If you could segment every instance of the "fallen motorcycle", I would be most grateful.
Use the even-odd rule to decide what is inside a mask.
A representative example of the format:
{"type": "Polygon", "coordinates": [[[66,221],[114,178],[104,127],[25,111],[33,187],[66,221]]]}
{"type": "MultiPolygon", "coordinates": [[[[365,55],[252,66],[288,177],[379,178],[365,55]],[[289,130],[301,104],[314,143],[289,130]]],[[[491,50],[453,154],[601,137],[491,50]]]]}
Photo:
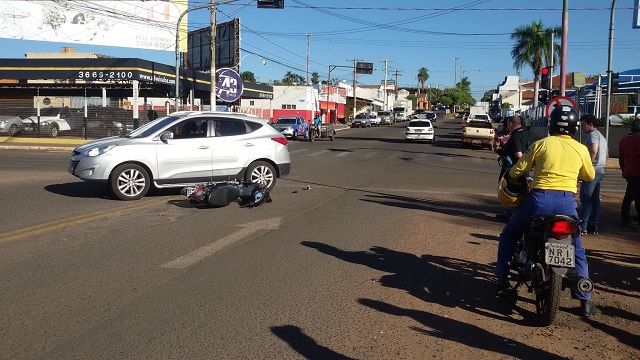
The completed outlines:
{"type": "Polygon", "coordinates": [[[214,207],[224,207],[235,201],[239,203],[240,207],[255,207],[271,201],[269,190],[264,184],[245,182],[238,182],[231,181],[227,182],[221,182],[202,184],[192,187],[186,187],[181,190],[181,194],[187,196],[191,204],[198,205],[204,205],[214,207]]]}

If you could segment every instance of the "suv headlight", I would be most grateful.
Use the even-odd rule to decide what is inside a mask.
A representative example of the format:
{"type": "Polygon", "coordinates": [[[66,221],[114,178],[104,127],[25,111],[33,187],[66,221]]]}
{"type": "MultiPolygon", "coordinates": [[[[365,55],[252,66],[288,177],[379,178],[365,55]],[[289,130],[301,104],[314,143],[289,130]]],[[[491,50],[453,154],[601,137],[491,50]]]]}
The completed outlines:
{"type": "Polygon", "coordinates": [[[107,152],[115,147],[117,145],[110,145],[108,146],[98,147],[88,150],[83,153],[83,155],[89,157],[93,157],[101,155],[107,152]]]}
{"type": "Polygon", "coordinates": [[[114,121],[113,124],[114,126],[118,128],[122,128],[123,127],[122,123],[114,121]]]}

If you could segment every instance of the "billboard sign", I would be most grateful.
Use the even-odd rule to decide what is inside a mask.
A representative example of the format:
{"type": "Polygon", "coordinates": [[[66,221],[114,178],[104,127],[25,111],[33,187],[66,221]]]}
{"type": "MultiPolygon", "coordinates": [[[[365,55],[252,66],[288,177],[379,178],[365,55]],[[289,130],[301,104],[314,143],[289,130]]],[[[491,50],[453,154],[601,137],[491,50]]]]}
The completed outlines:
{"type": "Polygon", "coordinates": [[[227,102],[234,102],[240,98],[243,92],[243,82],[239,74],[232,69],[228,68],[217,69],[216,74],[218,79],[216,83],[216,96],[221,100],[227,102]]]}
{"type": "Polygon", "coordinates": [[[328,88],[326,84],[319,84],[319,101],[326,101],[329,94],[329,102],[335,102],[341,104],[346,104],[347,92],[345,88],[333,86],[329,86],[328,88]]]}
{"type": "MultiPolygon", "coordinates": [[[[237,18],[231,21],[217,24],[216,41],[216,68],[235,67],[239,61],[240,20],[237,18]]],[[[204,71],[210,70],[211,66],[210,27],[194,30],[188,33],[188,40],[187,61],[189,69],[204,71]]]]}
{"type": "Polygon", "coordinates": [[[361,74],[372,74],[373,70],[373,63],[365,62],[356,62],[356,73],[361,74]]]}
{"type": "MultiPolygon", "coordinates": [[[[177,18],[187,9],[187,1],[166,1],[0,1],[0,38],[110,46],[169,51],[175,51],[177,18]]],[[[181,22],[181,29],[186,34],[187,22],[185,17],[181,22]]],[[[186,51],[186,38],[179,46],[186,51]]]]}

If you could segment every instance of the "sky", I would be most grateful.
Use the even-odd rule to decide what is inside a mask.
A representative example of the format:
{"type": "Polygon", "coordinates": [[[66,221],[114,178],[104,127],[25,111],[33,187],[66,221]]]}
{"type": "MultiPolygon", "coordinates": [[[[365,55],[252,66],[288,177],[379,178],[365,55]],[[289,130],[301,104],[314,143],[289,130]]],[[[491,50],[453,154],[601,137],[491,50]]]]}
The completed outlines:
{"type": "MultiPolygon", "coordinates": [[[[367,85],[381,84],[385,77],[385,59],[387,63],[387,78],[394,81],[397,72],[399,86],[418,86],[417,75],[420,67],[427,67],[430,76],[425,85],[439,88],[450,87],[464,75],[470,81],[472,95],[478,101],[486,91],[493,90],[509,75],[518,75],[510,54],[513,44],[510,35],[517,27],[541,21],[545,27],[562,26],[563,0],[395,0],[285,0],[285,9],[256,9],[256,1],[240,0],[217,6],[217,22],[226,22],[237,16],[241,23],[241,71],[252,71],[260,82],[282,79],[288,71],[307,77],[307,38],[309,42],[310,72],[318,72],[321,80],[326,79],[330,67],[336,66],[331,73],[331,78],[345,81],[350,84],[353,80],[353,59],[372,63],[376,69],[371,75],[358,74],[357,83],[367,85]]],[[[605,74],[608,66],[608,49],[611,0],[567,0],[569,9],[568,21],[567,73],[582,72],[588,75],[605,74]]],[[[0,39],[3,58],[24,58],[25,52],[60,52],[61,47],[72,46],[79,52],[89,52],[126,58],[139,58],[175,66],[175,54],[173,46],[165,51],[8,39],[0,39]]],[[[619,71],[640,68],[640,29],[632,29],[634,0],[617,0],[616,5],[612,71],[619,71]]],[[[208,9],[191,11],[188,16],[189,31],[209,27],[210,17],[208,9]]],[[[532,69],[524,67],[520,74],[522,79],[533,79],[532,69]]],[[[190,1],[189,7],[207,4],[210,0],[190,1]]]]}

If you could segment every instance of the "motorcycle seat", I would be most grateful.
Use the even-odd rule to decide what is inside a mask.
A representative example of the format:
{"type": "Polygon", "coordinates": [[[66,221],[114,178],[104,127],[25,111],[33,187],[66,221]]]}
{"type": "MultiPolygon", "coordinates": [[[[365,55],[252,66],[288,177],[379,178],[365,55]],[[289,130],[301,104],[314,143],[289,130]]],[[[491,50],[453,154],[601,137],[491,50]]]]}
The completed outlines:
{"type": "Polygon", "coordinates": [[[563,220],[567,221],[576,225],[579,224],[579,220],[575,217],[570,215],[556,214],[541,214],[532,216],[531,221],[531,228],[536,227],[539,225],[545,224],[552,221],[556,221],[563,220]]]}

